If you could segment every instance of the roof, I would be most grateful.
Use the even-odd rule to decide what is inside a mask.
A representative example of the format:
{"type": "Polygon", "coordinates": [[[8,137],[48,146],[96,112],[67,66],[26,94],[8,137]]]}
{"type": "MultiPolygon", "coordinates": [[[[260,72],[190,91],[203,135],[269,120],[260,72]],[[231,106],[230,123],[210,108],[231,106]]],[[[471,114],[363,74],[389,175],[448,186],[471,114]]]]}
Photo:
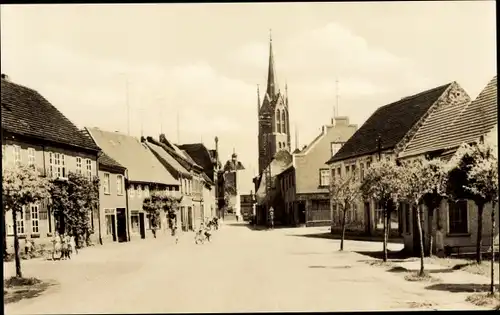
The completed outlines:
{"type": "Polygon", "coordinates": [[[151,149],[153,153],[155,153],[169,165],[178,173],[183,175],[184,176],[191,178],[189,171],[185,168],[162,147],[153,143],[149,141],[145,141],[146,145],[151,149]]]}
{"type": "Polygon", "coordinates": [[[406,146],[404,150],[400,153],[400,157],[412,156],[424,153],[439,144],[441,137],[446,134],[442,130],[453,123],[470,102],[470,99],[464,90],[460,92],[466,95],[464,96],[462,101],[456,102],[447,102],[431,113],[406,146]]]}
{"type": "Polygon", "coordinates": [[[160,137],[159,141],[161,144],[166,146],[174,156],[174,158],[178,158],[182,159],[185,163],[189,164],[190,169],[192,167],[197,168],[201,170],[203,168],[195,162],[185,151],[181,149],[176,145],[171,142],[162,134],[160,137]]]}
{"type": "Polygon", "coordinates": [[[462,144],[477,141],[480,136],[484,135],[493,129],[498,124],[497,89],[497,76],[495,76],[480,93],[477,98],[473,101],[465,108],[457,119],[443,132],[441,132],[441,138],[433,145],[432,150],[447,149],[456,147],[462,144]]]}
{"type": "Polygon", "coordinates": [[[45,140],[68,145],[89,150],[100,151],[99,147],[89,138],[82,134],[78,128],[54,106],[40,94],[36,91],[27,87],[2,79],[1,82],[1,105],[2,109],[1,122],[3,130],[16,134],[45,140]]]}
{"type": "Polygon", "coordinates": [[[117,168],[123,170],[127,169],[126,168],[115,160],[113,159],[105,153],[103,152],[102,151],[99,157],[98,156],[98,161],[99,165],[102,165],[107,166],[113,168],[117,168]]]}
{"type": "Polygon", "coordinates": [[[382,150],[394,148],[404,137],[408,132],[430,108],[452,83],[450,83],[407,97],[379,108],[369,118],[353,135],[327,163],[346,159],[362,155],[374,153],[378,150],[377,140],[380,135],[380,144],[382,150]]]}
{"type": "Polygon", "coordinates": [[[179,185],[179,183],[167,170],[149,149],[146,144],[141,143],[137,138],[116,132],[103,131],[98,128],[86,128],[93,138],[106,154],[128,169],[128,178],[132,181],[154,183],[168,185],[179,185]]]}
{"type": "Polygon", "coordinates": [[[180,145],[179,148],[187,153],[194,162],[202,167],[208,175],[212,170],[211,174],[213,175],[213,171],[214,167],[213,164],[213,160],[210,151],[201,143],[194,143],[192,144],[188,144],[180,145]]]}

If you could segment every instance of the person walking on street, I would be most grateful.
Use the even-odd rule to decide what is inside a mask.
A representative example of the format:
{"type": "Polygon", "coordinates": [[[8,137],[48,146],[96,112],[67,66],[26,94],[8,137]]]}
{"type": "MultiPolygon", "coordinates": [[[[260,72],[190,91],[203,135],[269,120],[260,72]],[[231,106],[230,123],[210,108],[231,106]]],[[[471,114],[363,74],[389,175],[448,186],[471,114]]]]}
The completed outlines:
{"type": "Polygon", "coordinates": [[[269,221],[270,229],[274,229],[274,211],[273,207],[270,207],[269,212],[269,221]]]}

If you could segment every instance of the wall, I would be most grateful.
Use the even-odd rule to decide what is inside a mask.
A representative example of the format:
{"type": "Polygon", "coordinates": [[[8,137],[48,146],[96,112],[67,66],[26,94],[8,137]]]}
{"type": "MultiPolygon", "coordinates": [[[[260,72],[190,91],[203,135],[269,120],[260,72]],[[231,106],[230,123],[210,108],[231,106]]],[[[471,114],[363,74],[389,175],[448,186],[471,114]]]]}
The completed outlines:
{"type": "MultiPolygon", "coordinates": [[[[117,236],[118,230],[116,211],[117,208],[126,208],[126,192],[124,182],[125,184],[125,177],[121,174],[99,170],[100,187],[99,191],[100,197],[99,199],[100,211],[101,233],[103,242],[112,242],[113,240],[112,234],[107,234],[106,215],[106,209],[108,209],[107,211],[113,210],[115,215],[115,232],[117,236]],[[104,173],[109,174],[109,179],[110,183],[109,185],[110,189],[108,194],[104,193],[104,173]],[[117,177],[122,175],[122,193],[118,195],[117,177]]],[[[127,223],[127,231],[128,229],[128,221],[127,223]]]]}
{"type": "Polygon", "coordinates": [[[302,153],[294,154],[294,166],[296,170],[296,179],[297,177],[296,189],[298,194],[309,193],[328,192],[328,188],[319,188],[320,180],[320,169],[330,169],[326,163],[332,156],[331,142],[345,142],[354,134],[357,129],[357,125],[351,125],[347,118],[336,118],[336,125],[331,125],[323,126],[323,131],[319,138],[314,141],[306,151],[302,153]]]}
{"type": "MultiPolygon", "coordinates": [[[[45,146],[35,141],[30,143],[9,139],[2,139],[2,163],[5,165],[14,165],[14,146],[20,146],[21,164],[27,164],[29,160],[29,154],[28,149],[33,147],[35,160],[34,163],[38,171],[42,174],[47,175],[50,168],[49,152],[64,154],[66,174],[69,172],[77,172],[77,167],[76,160],[79,156],[82,160],[82,169],[84,173],[86,165],[85,160],[88,159],[91,161],[91,168],[93,176],[97,176],[97,164],[96,162],[97,156],[88,153],[75,150],[64,149],[53,146],[45,146]]],[[[31,233],[32,229],[31,222],[31,213],[27,210],[24,215],[26,235],[21,235],[21,238],[28,237],[37,238],[36,243],[49,244],[52,236],[55,230],[55,221],[52,215],[50,215],[44,201],[39,206],[38,233],[31,233]]],[[[12,214],[10,211],[6,213],[6,227],[8,232],[12,230],[12,214]]],[[[13,233],[7,233],[8,242],[8,246],[11,247],[13,243],[13,233]]],[[[94,234],[98,234],[97,230],[94,234]]]]}

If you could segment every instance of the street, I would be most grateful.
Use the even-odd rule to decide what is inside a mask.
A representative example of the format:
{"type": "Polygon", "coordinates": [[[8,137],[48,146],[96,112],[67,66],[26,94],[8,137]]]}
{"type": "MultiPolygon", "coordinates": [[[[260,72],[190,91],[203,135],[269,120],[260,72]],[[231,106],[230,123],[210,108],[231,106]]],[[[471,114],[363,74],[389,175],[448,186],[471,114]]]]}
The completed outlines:
{"type": "MultiPolygon", "coordinates": [[[[424,288],[430,284],[405,281],[400,274],[388,272],[383,268],[367,264],[368,257],[358,254],[353,251],[379,251],[382,246],[377,242],[346,241],[345,252],[338,252],[339,241],[306,237],[303,235],[323,231],[328,228],[277,229],[272,231],[254,231],[242,224],[226,224],[213,234],[212,243],[196,246],[193,241],[194,234],[186,233],[181,236],[179,244],[175,245],[170,236],[166,236],[127,243],[111,244],[84,249],[70,261],[23,261],[24,277],[35,276],[42,279],[53,279],[60,284],[51,287],[39,297],[5,305],[5,314],[104,313],[238,312],[279,311],[328,311],[399,310],[412,309],[411,305],[432,305],[431,309],[479,309],[474,305],[464,302],[464,294],[429,290],[424,288]]],[[[5,278],[15,273],[13,263],[4,264],[5,278]]],[[[391,250],[401,249],[401,244],[388,244],[391,250]]]]}

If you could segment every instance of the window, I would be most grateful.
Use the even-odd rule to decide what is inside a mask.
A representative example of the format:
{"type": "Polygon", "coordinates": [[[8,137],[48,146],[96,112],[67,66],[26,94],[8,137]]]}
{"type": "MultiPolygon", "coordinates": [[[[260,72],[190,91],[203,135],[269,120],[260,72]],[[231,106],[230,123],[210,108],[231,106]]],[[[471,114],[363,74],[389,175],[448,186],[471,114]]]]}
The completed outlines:
{"type": "Polygon", "coordinates": [[[145,197],[149,197],[150,195],[149,187],[150,186],[146,185],[144,187],[144,195],[145,197]]]}
{"type": "Polygon", "coordinates": [[[131,214],[131,229],[133,233],[139,233],[139,215],[137,211],[136,212],[131,214]]]}
{"type": "Polygon", "coordinates": [[[276,132],[281,133],[281,128],[280,117],[281,119],[280,115],[280,112],[279,109],[276,113],[276,132]]]}
{"type": "Polygon", "coordinates": [[[346,175],[349,176],[350,168],[350,166],[346,166],[345,168],[346,172],[346,175]]]}
{"type": "Polygon", "coordinates": [[[283,110],[281,117],[281,129],[282,133],[286,133],[285,117],[285,113],[283,110]]]}
{"type": "Polygon", "coordinates": [[[32,204],[30,205],[31,217],[31,221],[32,233],[38,234],[39,232],[39,206],[36,204],[32,204]]]}
{"type": "Polygon", "coordinates": [[[13,148],[14,148],[14,162],[17,163],[21,163],[21,150],[20,146],[15,145],[13,148]]]}
{"type": "Polygon", "coordinates": [[[332,157],[339,151],[342,145],[342,143],[338,142],[332,142],[331,145],[331,151],[332,157]]]}
{"type": "Polygon", "coordinates": [[[351,166],[351,170],[353,174],[354,175],[355,175],[356,167],[355,163],[354,165],[351,166]]]}
{"type": "Polygon", "coordinates": [[[364,165],[362,162],[360,165],[360,179],[363,180],[364,178],[364,165]]]}
{"type": "Polygon", "coordinates": [[[278,143],[279,149],[281,149],[282,145],[281,147],[281,142],[278,143]]]}
{"type": "Polygon", "coordinates": [[[117,195],[123,195],[123,176],[121,175],[117,175],[116,183],[117,187],[117,195]]]}
{"type": "Polygon", "coordinates": [[[320,186],[328,186],[330,181],[329,172],[329,170],[327,169],[320,169],[320,186]]]}
{"type": "Polygon", "coordinates": [[[25,208],[23,207],[22,211],[18,212],[16,218],[17,230],[17,234],[23,234],[25,233],[24,220],[24,216],[25,208]]]}
{"type": "Polygon", "coordinates": [[[103,190],[105,194],[110,194],[110,174],[108,173],[104,173],[103,184],[103,190]]]}
{"type": "Polygon", "coordinates": [[[78,174],[82,174],[82,158],[78,157],[76,159],[76,173],[78,174]]]}
{"type": "Polygon", "coordinates": [[[460,200],[456,202],[448,201],[449,229],[449,234],[463,234],[468,233],[468,207],[467,200],[460,200]]]}
{"type": "Polygon", "coordinates": [[[49,155],[50,172],[54,178],[66,178],[65,159],[65,155],[60,153],[54,153],[50,152],[49,155]]]}
{"type": "Polygon", "coordinates": [[[371,164],[371,162],[367,162],[366,165],[367,169],[369,169],[371,164]]]}
{"type": "Polygon", "coordinates": [[[35,149],[33,148],[28,148],[28,164],[31,165],[35,165],[36,160],[34,159],[36,159],[35,154],[35,149]]]}
{"type": "Polygon", "coordinates": [[[129,194],[131,198],[133,198],[135,194],[135,189],[134,185],[130,185],[129,190],[129,194]]]}
{"type": "Polygon", "coordinates": [[[341,176],[341,167],[338,167],[337,172],[337,174],[340,178],[341,176]]]}
{"type": "Polygon", "coordinates": [[[89,178],[93,177],[92,176],[92,161],[90,159],[86,159],[86,176],[89,178]]]}
{"type": "Polygon", "coordinates": [[[142,187],[141,185],[137,185],[137,195],[139,198],[142,197],[142,187]]]}
{"type": "Polygon", "coordinates": [[[110,236],[114,234],[113,232],[114,222],[114,216],[112,215],[105,215],[106,233],[106,235],[110,236]]]}

